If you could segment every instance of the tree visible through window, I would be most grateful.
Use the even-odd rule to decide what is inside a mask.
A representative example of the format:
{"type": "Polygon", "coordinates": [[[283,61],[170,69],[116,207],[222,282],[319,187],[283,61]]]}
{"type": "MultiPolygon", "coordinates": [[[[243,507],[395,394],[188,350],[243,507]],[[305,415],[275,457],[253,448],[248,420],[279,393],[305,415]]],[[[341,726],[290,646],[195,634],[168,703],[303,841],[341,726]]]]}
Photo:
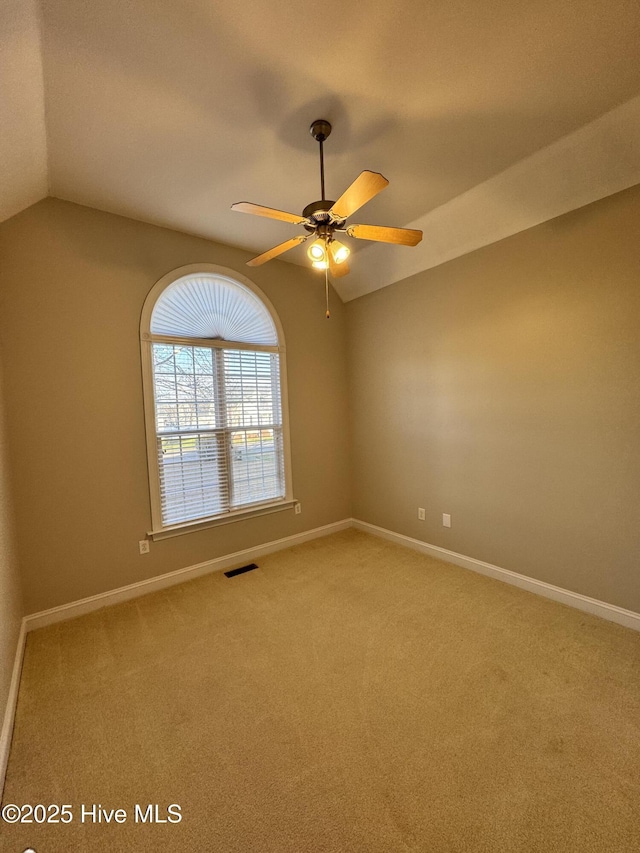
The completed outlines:
{"type": "Polygon", "coordinates": [[[143,325],[143,346],[149,346],[146,371],[150,367],[153,402],[154,436],[152,484],[157,483],[156,501],[161,528],[217,518],[286,499],[287,493],[281,377],[281,350],[273,318],[264,303],[246,285],[225,276],[201,273],[183,276],[164,288],[154,304],[146,340],[143,325]]]}

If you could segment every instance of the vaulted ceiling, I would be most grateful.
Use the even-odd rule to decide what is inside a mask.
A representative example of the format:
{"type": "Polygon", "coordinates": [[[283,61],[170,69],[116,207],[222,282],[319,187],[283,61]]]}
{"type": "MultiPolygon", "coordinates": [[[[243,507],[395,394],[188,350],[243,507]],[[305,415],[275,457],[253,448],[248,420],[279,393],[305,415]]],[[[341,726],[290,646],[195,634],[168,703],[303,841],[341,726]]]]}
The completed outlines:
{"type": "MultiPolygon", "coordinates": [[[[259,253],[300,231],[293,226],[231,212],[232,202],[247,200],[295,212],[319,197],[317,146],[307,131],[314,118],[328,118],[335,128],[325,147],[327,195],[334,199],[365,168],[384,173],[391,185],[356,215],[357,222],[423,228],[425,240],[416,248],[353,243],[352,274],[338,283],[342,298],[350,299],[640,181],[640,5],[632,0],[532,0],[515,3],[511,0],[360,0],[356,3],[312,5],[280,0],[112,0],[106,4],[75,0],[5,0],[0,9],[0,169],[0,219],[8,218],[47,194],[210,238],[259,253]]],[[[295,263],[306,263],[302,246],[282,258],[295,263]]]]}

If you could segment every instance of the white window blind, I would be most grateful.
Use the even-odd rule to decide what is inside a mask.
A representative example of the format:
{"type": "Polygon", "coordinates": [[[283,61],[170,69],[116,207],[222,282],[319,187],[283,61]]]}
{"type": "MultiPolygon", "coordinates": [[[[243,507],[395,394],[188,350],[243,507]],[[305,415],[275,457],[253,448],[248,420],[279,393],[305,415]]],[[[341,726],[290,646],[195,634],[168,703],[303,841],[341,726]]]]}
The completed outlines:
{"type": "Polygon", "coordinates": [[[153,354],[158,459],[163,523],[167,525],[218,514],[247,505],[284,497],[281,405],[279,383],[279,355],[275,353],[154,343],[153,354]]]}
{"type": "Polygon", "coordinates": [[[205,338],[265,345],[278,345],[277,334],[273,320],[256,294],[227,277],[196,274],[180,278],[164,291],[154,308],[151,323],[151,330],[154,334],[180,337],[205,338]]]}
{"type": "Polygon", "coordinates": [[[163,291],[154,306],[148,336],[154,411],[154,463],[157,467],[158,499],[162,528],[210,519],[283,500],[287,494],[280,359],[277,334],[272,316],[255,293],[229,278],[202,274],[182,277],[163,291]]]}

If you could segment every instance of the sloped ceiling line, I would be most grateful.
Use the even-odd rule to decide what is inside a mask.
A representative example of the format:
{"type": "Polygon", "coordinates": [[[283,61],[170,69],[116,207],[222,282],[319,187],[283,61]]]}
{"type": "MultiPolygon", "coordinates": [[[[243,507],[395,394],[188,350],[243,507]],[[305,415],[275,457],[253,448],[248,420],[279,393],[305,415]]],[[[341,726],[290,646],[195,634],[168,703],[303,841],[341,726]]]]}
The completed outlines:
{"type": "Polygon", "coordinates": [[[412,222],[407,227],[423,230],[425,237],[419,246],[406,252],[388,252],[387,247],[373,246],[360,254],[357,267],[348,280],[341,280],[335,285],[343,301],[349,301],[431,268],[640,183],[640,95],[615,109],[412,222]]]}

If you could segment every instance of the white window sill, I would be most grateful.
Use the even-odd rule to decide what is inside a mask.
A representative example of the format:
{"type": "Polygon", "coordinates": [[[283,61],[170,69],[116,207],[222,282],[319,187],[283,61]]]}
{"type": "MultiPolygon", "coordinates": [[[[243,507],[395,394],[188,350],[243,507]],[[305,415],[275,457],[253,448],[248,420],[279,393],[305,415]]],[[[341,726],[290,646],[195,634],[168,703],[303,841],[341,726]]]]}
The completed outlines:
{"type": "Polygon", "coordinates": [[[248,519],[293,508],[297,502],[294,498],[289,500],[281,500],[272,503],[257,505],[244,509],[237,510],[227,513],[223,516],[218,516],[206,519],[199,519],[170,526],[148,532],[148,536],[155,541],[205,529],[248,519]]]}

